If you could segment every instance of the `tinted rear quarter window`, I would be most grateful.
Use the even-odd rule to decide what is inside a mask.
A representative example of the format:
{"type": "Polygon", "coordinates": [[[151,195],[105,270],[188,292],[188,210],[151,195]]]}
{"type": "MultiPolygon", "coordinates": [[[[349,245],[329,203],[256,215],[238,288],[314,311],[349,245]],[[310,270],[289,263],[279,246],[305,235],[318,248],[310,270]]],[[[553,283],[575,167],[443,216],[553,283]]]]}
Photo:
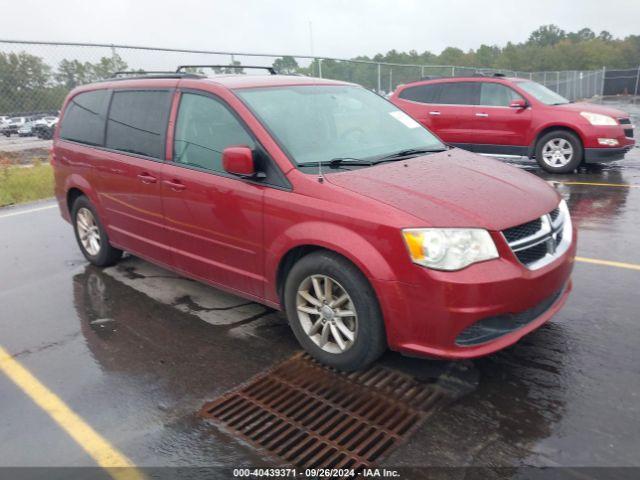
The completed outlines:
{"type": "Polygon", "coordinates": [[[124,152],[147,156],[162,159],[164,155],[164,143],[171,98],[171,91],[139,90],[137,91],[114,91],[107,124],[106,147],[124,152]]]}
{"type": "Polygon", "coordinates": [[[400,92],[399,98],[421,103],[437,103],[440,90],[440,84],[434,84],[432,85],[420,85],[413,87],[409,87],[400,92]]]}
{"type": "Polygon", "coordinates": [[[476,82],[450,82],[452,83],[441,83],[442,89],[438,103],[442,104],[463,105],[477,105],[479,99],[480,83],[476,82]]]}
{"type": "Polygon", "coordinates": [[[105,118],[109,102],[110,92],[106,90],[98,90],[78,94],[73,97],[67,106],[62,121],[60,133],[61,138],[91,145],[100,146],[104,144],[104,134],[105,118]]]}

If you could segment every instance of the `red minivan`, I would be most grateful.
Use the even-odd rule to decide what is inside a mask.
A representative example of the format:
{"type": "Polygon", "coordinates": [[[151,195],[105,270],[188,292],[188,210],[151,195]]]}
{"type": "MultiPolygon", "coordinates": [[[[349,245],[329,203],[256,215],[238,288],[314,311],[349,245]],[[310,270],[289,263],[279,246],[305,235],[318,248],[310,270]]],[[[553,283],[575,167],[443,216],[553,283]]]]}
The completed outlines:
{"type": "Polygon", "coordinates": [[[388,348],[411,355],[458,359],[482,356],[506,347],[549,320],[562,307],[571,289],[571,276],[577,236],[564,200],[545,181],[511,166],[458,149],[448,148],[433,134],[385,99],[356,85],[323,79],[274,75],[222,75],[212,78],[186,73],[118,79],[76,88],[67,97],[52,149],[56,194],[62,216],[73,225],[80,248],[89,262],[101,266],[113,265],[125,250],[148,261],[254,301],[286,311],[292,329],[303,348],[320,361],[343,370],[361,369],[388,348]]]}
{"type": "Polygon", "coordinates": [[[498,77],[447,78],[421,81],[399,86],[389,99],[436,134],[445,142],[476,153],[525,156],[536,159],[541,167],[550,173],[565,173],[573,171],[582,163],[595,163],[622,159],[635,144],[633,127],[628,112],[584,102],[573,103],[542,85],[527,79],[498,77]]]}

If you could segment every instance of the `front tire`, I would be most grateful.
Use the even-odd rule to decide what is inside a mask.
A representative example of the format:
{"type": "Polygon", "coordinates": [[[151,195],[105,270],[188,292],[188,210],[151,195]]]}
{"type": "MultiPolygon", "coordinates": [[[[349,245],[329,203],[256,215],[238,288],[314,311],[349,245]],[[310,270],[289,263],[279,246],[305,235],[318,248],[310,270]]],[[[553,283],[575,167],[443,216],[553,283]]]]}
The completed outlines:
{"type": "Polygon", "coordinates": [[[290,325],[298,341],[307,352],[320,362],[340,370],[351,371],[363,368],[378,358],[387,348],[385,331],[382,317],[375,293],[367,280],[360,270],[347,260],[339,255],[328,251],[318,251],[303,257],[292,267],[285,284],[284,299],[285,307],[290,325]]]}
{"type": "Polygon", "coordinates": [[[72,218],[75,235],[80,249],[87,260],[96,266],[103,267],[114,265],[121,257],[123,252],[111,246],[106,232],[102,224],[99,219],[95,208],[86,196],[80,196],[74,202],[72,208],[72,218]]]}
{"type": "Polygon", "coordinates": [[[550,173],[568,173],[574,171],[582,163],[583,155],[583,148],[580,139],[572,132],[561,130],[556,130],[546,134],[539,139],[536,145],[535,156],[538,163],[544,170],[550,173]]]}

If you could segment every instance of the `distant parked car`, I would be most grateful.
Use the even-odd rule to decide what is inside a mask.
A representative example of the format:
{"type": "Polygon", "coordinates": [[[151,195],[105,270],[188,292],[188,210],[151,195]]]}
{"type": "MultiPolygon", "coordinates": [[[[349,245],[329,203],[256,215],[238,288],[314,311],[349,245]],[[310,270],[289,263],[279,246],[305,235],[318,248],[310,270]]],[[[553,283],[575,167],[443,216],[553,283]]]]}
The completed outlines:
{"type": "Polygon", "coordinates": [[[53,133],[58,122],[58,117],[49,116],[41,119],[35,122],[34,131],[34,135],[41,139],[50,139],[53,137],[53,133]]]}
{"type": "Polygon", "coordinates": [[[433,79],[402,85],[391,95],[390,100],[436,134],[446,143],[479,153],[526,156],[535,159],[544,170],[554,173],[571,172],[583,162],[592,163],[619,160],[635,145],[634,130],[628,112],[584,102],[573,103],[542,85],[527,79],[498,77],[470,77],[433,79]]]}
{"type": "Polygon", "coordinates": [[[9,137],[13,134],[17,134],[19,129],[28,121],[29,121],[28,117],[14,117],[9,119],[7,123],[1,128],[0,132],[7,137],[9,137]]]}
{"type": "Polygon", "coordinates": [[[36,125],[36,121],[29,121],[25,123],[19,128],[18,128],[17,132],[20,137],[34,136],[36,134],[35,133],[34,129],[36,125]]]}

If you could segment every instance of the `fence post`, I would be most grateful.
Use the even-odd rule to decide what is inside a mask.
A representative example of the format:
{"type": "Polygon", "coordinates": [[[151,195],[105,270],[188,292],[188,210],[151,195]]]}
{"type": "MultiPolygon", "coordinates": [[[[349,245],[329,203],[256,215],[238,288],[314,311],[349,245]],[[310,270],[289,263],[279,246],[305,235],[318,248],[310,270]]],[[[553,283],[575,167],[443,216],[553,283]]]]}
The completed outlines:
{"type": "Polygon", "coordinates": [[[638,89],[640,81],[640,64],[638,67],[636,78],[636,82],[634,92],[634,96],[637,96],[638,94],[638,89]]]}
{"type": "Polygon", "coordinates": [[[606,74],[606,66],[603,66],[602,69],[602,76],[601,93],[600,91],[601,97],[604,97],[604,93],[606,74]]]}
{"type": "Polygon", "coordinates": [[[393,92],[392,83],[392,76],[393,68],[394,67],[390,66],[389,77],[389,91],[390,93],[393,92]]]}
{"type": "Polygon", "coordinates": [[[556,83],[557,85],[557,89],[556,91],[559,95],[560,93],[560,71],[556,71],[557,75],[556,74],[557,79],[556,83]]]}
{"type": "Polygon", "coordinates": [[[381,91],[381,65],[379,62],[377,65],[377,91],[380,95],[381,91]]]}
{"type": "Polygon", "coordinates": [[[322,78],[322,58],[320,58],[319,57],[318,62],[319,78],[322,78]]]}
{"type": "Polygon", "coordinates": [[[425,68],[424,65],[422,66],[421,67],[421,78],[422,80],[425,76],[424,71],[425,68]]]}

